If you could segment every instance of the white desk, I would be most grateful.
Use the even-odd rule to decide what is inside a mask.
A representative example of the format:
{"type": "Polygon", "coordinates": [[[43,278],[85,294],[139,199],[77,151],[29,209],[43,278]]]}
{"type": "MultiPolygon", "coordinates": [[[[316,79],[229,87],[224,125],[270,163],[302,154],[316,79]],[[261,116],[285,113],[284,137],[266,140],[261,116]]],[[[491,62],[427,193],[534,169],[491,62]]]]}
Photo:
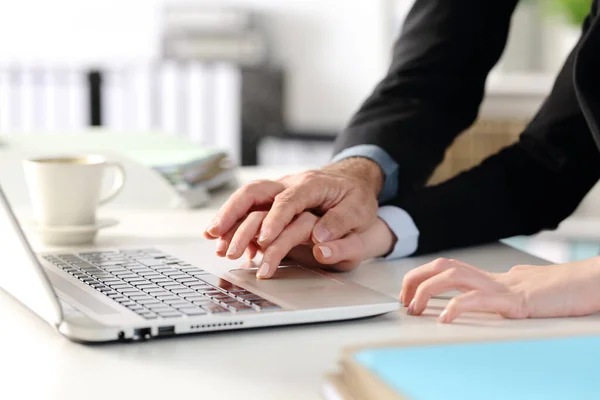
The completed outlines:
{"type": "MultiPolygon", "coordinates": [[[[599,330],[600,315],[568,320],[563,319],[511,321],[489,316],[474,316],[463,318],[453,325],[440,325],[434,320],[444,302],[436,299],[423,317],[407,317],[404,311],[358,321],[208,334],[151,341],[143,343],[88,346],[73,343],[55,333],[52,329],[2,292],[0,298],[0,375],[0,398],[5,399],[91,400],[112,398],[161,400],[166,398],[237,399],[319,399],[322,374],[335,368],[340,348],[345,345],[384,340],[413,340],[427,338],[486,337],[546,334],[573,331],[581,332],[599,330]]],[[[120,225],[104,232],[98,238],[97,246],[134,244],[147,245],[187,240],[200,240],[200,233],[215,211],[147,211],[107,210],[106,214],[122,220],[120,225]]],[[[398,295],[403,275],[414,262],[368,264],[348,274],[349,278],[393,296],[398,295]]],[[[446,254],[497,271],[504,270],[516,262],[541,263],[538,259],[524,255],[520,260],[508,259],[500,244],[467,251],[446,254]]]]}

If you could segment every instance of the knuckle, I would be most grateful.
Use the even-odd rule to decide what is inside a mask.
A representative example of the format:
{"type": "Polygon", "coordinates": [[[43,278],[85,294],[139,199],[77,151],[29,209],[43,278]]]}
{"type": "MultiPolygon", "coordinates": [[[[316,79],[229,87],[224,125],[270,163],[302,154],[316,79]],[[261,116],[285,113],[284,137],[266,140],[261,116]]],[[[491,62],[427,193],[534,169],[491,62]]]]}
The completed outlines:
{"type": "Polygon", "coordinates": [[[432,266],[433,270],[436,274],[438,274],[447,270],[450,263],[450,260],[443,258],[437,258],[432,262],[432,266]]]}
{"type": "Polygon", "coordinates": [[[320,174],[316,171],[315,170],[311,170],[304,173],[300,176],[299,181],[298,183],[301,185],[305,185],[310,184],[314,182],[320,178],[320,174]]]}
{"type": "Polygon", "coordinates": [[[285,206],[293,202],[295,198],[294,193],[295,192],[291,190],[287,190],[285,191],[280,193],[275,196],[274,201],[274,206],[285,206]]]}

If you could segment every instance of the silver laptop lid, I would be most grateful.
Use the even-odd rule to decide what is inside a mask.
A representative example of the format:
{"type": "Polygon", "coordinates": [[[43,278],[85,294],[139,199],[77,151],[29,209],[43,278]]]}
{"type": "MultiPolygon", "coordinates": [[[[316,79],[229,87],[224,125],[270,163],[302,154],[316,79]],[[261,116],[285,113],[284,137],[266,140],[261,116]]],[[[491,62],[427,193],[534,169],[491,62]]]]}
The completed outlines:
{"type": "Polygon", "coordinates": [[[0,185],[0,287],[10,294],[50,324],[57,326],[62,322],[63,315],[59,301],[49,280],[25,236],[0,185]]]}

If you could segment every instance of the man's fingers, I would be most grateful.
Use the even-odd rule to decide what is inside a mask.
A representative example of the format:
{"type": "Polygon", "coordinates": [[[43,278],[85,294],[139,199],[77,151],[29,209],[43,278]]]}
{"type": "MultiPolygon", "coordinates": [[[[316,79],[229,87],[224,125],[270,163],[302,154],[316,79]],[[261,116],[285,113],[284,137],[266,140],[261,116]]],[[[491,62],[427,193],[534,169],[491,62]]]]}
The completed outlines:
{"type": "Polygon", "coordinates": [[[242,221],[232,237],[226,253],[227,257],[231,259],[237,259],[243,255],[251,242],[257,235],[263,220],[267,213],[262,211],[260,212],[252,212],[242,221]]]}
{"type": "Polygon", "coordinates": [[[419,315],[425,310],[430,299],[436,295],[453,290],[458,290],[462,292],[477,290],[485,292],[495,292],[498,288],[498,284],[491,278],[473,270],[456,266],[448,269],[424,281],[418,286],[413,299],[410,302],[407,312],[410,315],[419,315]]]}
{"type": "Polygon", "coordinates": [[[307,181],[305,184],[294,186],[284,191],[276,196],[270,210],[264,220],[259,237],[258,242],[262,247],[267,247],[280,235],[283,230],[293,219],[297,215],[307,210],[323,205],[326,190],[334,190],[334,188],[327,187],[322,184],[320,186],[317,181],[307,181]]]}
{"type": "Polygon", "coordinates": [[[270,203],[274,200],[277,195],[285,190],[285,186],[281,182],[268,181],[257,181],[244,186],[236,191],[225,203],[220,209],[211,223],[204,232],[204,236],[208,238],[217,238],[222,236],[232,228],[237,221],[249,213],[253,207],[270,203]]]}
{"type": "Polygon", "coordinates": [[[309,241],[312,229],[317,219],[316,216],[308,212],[303,212],[291,223],[287,226],[279,236],[264,250],[264,254],[262,259],[262,263],[257,273],[257,277],[263,279],[271,278],[280,264],[282,259],[295,247],[301,244],[309,241]]]}
{"type": "Polygon", "coordinates": [[[476,268],[456,260],[441,258],[439,258],[429,263],[425,264],[410,271],[405,275],[402,286],[400,302],[401,301],[405,307],[411,302],[419,285],[426,280],[449,269],[454,267],[472,270],[476,268]]]}
{"type": "Polygon", "coordinates": [[[361,227],[371,226],[370,222],[375,221],[377,214],[377,205],[375,201],[373,204],[366,204],[355,197],[349,197],[343,200],[336,206],[327,211],[318,222],[313,230],[312,238],[314,243],[320,243],[335,240],[345,236],[350,232],[361,227]]]}
{"type": "Polygon", "coordinates": [[[364,259],[365,250],[358,234],[352,233],[343,238],[329,242],[318,244],[313,247],[313,256],[319,263],[332,266],[337,270],[343,271],[351,269],[360,263],[364,259]]]}
{"type": "Polygon", "coordinates": [[[440,314],[439,321],[445,323],[450,323],[463,313],[468,312],[486,312],[497,313],[507,318],[526,318],[526,315],[517,296],[512,294],[493,292],[487,292],[475,290],[457,296],[451,300],[445,310],[440,314]]]}

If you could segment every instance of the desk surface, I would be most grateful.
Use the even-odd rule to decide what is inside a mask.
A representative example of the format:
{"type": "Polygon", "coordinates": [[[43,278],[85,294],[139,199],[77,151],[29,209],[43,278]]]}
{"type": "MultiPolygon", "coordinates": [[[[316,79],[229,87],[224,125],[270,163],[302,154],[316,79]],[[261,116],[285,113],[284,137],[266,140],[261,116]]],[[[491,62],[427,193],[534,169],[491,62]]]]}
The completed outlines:
{"type": "MultiPolygon", "coordinates": [[[[528,335],[596,331],[600,325],[600,315],[571,319],[511,321],[491,316],[473,315],[462,318],[454,325],[442,325],[435,322],[445,300],[434,300],[423,317],[410,317],[402,311],[364,320],[208,334],[139,343],[90,346],[75,344],[62,337],[4,293],[0,292],[0,344],[2,383],[0,387],[0,398],[14,399],[29,398],[59,400],[122,398],[151,399],[177,398],[252,399],[319,399],[323,373],[335,369],[341,346],[385,340],[413,341],[430,338],[510,337],[528,335]]],[[[214,213],[213,209],[190,211],[155,211],[105,210],[104,215],[118,218],[122,222],[118,226],[102,232],[98,239],[97,246],[167,244],[176,242],[199,240],[202,230],[214,213]]],[[[345,276],[394,297],[398,294],[403,276],[417,261],[369,263],[345,276]]],[[[506,270],[515,263],[544,263],[535,257],[507,252],[503,245],[498,244],[465,251],[449,252],[447,256],[459,258],[494,271],[506,270]]]]}

